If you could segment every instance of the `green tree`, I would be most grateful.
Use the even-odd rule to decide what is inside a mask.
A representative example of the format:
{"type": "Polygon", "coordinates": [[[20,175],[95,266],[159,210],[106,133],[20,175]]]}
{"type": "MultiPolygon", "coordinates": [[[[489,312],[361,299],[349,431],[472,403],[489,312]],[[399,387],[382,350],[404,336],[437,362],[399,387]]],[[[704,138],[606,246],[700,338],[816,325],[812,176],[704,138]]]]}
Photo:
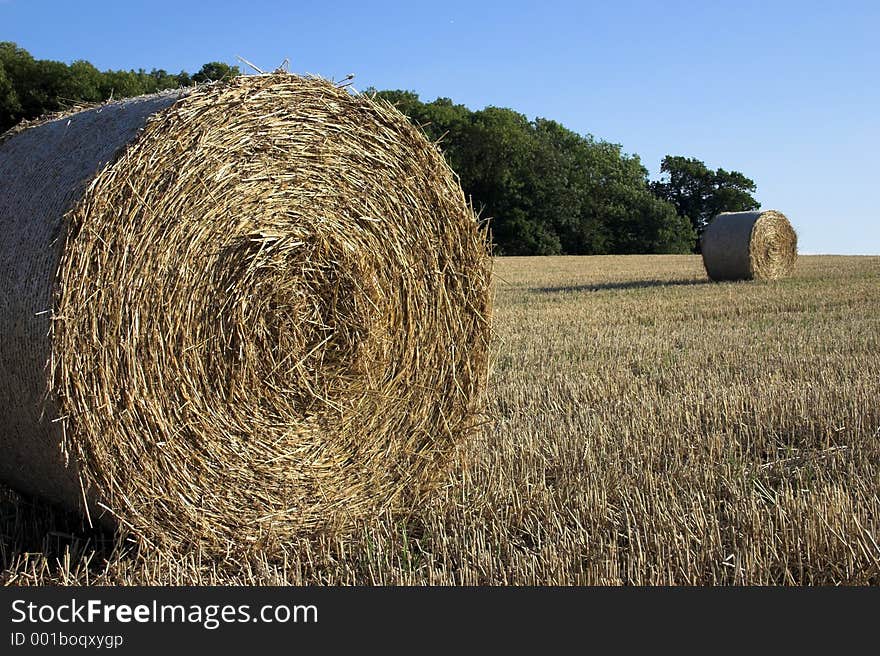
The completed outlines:
{"type": "MultiPolygon", "coordinates": [[[[79,60],[67,65],[62,62],[35,59],[24,49],[11,42],[0,42],[0,133],[23,119],[32,119],[46,113],[60,110],[77,104],[102,102],[111,98],[124,98],[193,84],[193,79],[185,70],[173,75],[162,69],[130,71],[116,70],[100,71],[87,61],[79,60]]],[[[202,80],[213,79],[238,74],[238,68],[215,62],[204,65],[200,71],[202,80]]]]}
{"type": "MultiPolygon", "coordinates": [[[[455,104],[448,98],[439,98],[429,103],[422,103],[416,94],[410,91],[395,90],[379,91],[368,89],[366,93],[394,105],[414,123],[422,128],[425,133],[431,140],[439,143],[449,164],[460,176],[467,175],[464,169],[467,141],[466,134],[470,128],[472,112],[463,105],[455,104]]],[[[462,184],[466,187],[468,183],[463,180],[462,184]]]]}
{"type": "Polygon", "coordinates": [[[0,61],[0,132],[15,124],[21,114],[21,105],[12,82],[7,73],[2,61],[0,61]]]}
{"type": "Polygon", "coordinates": [[[687,221],[676,215],[674,207],[651,194],[646,171],[637,157],[623,155],[619,146],[580,135],[549,119],[530,120],[509,108],[490,107],[474,112],[443,97],[424,104],[413,91],[370,91],[407,114],[432,140],[438,140],[450,165],[458,174],[463,188],[483,217],[489,217],[497,253],[512,255],[585,254],[623,252],[690,252],[695,236],[687,221]]]}
{"type": "Polygon", "coordinates": [[[148,75],[150,80],[148,84],[153,92],[168,89],[189,86],[193,83],[189,74],[183,71],[177,74],[173,74],[169,73],[163,69],[152,69],[148,75]]]}
{"type": "Polygon", "coordinates": [[[89,62],[82,60],[77,60],[70,65],[71,81],[71,93],[75,96],[78,101],[89,102],[99,102],[104,99],[101,91],[103,79],[103,74],[89,62]]]}
{"type": "Polygon", "coordinates": [[[101,93],[102,99],[115,99],[131,97],[141,95],[148,92],[143,80],[136,71],[108,70],[103,73],[101,88],[101,93]]]}
{"type": "Polygon", "coordinates": [[[713,171],[700,160],[678,156],[666,156],[661,163],[661,180],[652,183],[651,187],[657,197],[670,203],[675,207],[678,214],[688,219],[697,235],[701,235],[707,224],[717,214],[724,211],[746,211],[758,209],[761,205],[752,195],[756,190],[756,183],[738,171],[727,171],[721,168],[713,171]]]}
{"type": "Polygon", "coordinates": [[[236,66],[231,66],[222,62],[210,62],[203,65],[196,74],[192,76],[192,81],[200,83],[231,79],[233,77],[240,75],[240,69],[236,66]]]}
{"type": "Polygon", "coordinates": [[[535,194],[537,201],[534,214],[542,223],[552,225],[561,240],[563,252],[575,254],[667,252],[689,252],[695,236],[687,223],[677,217],[672,206],[655,198],[650,190],[646,170],[636,156],[625,155],[619,146],[579,135],[552,121],[537,118],[535,126],[541,147],[533,168],[537,172],[535,194]]]}
{"type": "Polygon", "coordinates": [[[4,113],[8,112],[9,117],[0,127],[4,131],[23,118],[33,118],[46,111],[34,89],[38,79],[36,62],[27,51],[10,42],[0,42],[0,65],[4,70],[12,90],[7,96],[7,103],[4,107],[4,113]]]}

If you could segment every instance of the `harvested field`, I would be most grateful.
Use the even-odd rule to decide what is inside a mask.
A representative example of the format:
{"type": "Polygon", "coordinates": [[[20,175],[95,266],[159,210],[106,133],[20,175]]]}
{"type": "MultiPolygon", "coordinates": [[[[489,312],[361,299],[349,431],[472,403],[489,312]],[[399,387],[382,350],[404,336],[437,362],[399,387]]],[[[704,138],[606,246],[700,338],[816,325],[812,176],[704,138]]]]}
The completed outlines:
{"type": "Polygon", "coordinates": [[[175,557],[80,531],[76,519],[9,492],[3,496],[0,553],[5,583],[180,584],[442,584],[807,584],[880,583],[880,257],[800,256],[792,277],[762,284],[708,282],[698,255],[574,258],[503,258],[496,261],[495,364],[490,388],[495,424],[460,448],[445,488],[407,520],[381,520],[361,526],[353,539],[290,545],[283,558],[216,562],[197,552],[175,557]]]}

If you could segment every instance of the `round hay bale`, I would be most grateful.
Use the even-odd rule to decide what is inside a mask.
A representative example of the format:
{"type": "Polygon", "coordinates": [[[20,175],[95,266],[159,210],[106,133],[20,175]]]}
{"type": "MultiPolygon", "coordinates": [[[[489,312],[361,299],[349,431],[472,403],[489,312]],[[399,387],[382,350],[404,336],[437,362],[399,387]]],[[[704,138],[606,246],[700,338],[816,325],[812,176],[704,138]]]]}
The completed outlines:
{"type": "Polygon", "coordinates": [[[103,105],[7,134],[0,145],[0,476],[8,485],[87,513],[92,520],[125,527],[147,544],[174,549],[196,547],[218,554],[237,547],[276,552],[290,539],[346,529],[367,517],[414,504],[436,484],[455,445],[479,426],[488,366],[491,261],[485,237],[454,175],[435,146],[396,109],[315,78],[275,73],[103,105]]]}
{"type": "Polygon", "coordinates": [[[701,249],[703,261],[707,274],[711,280],[772,280],[787,276],[793,271],[797,256],[797,236],[788,219],[780,212],[773,210],[761,211],[721,213],[708,225],[701,239],[701,249]]]}

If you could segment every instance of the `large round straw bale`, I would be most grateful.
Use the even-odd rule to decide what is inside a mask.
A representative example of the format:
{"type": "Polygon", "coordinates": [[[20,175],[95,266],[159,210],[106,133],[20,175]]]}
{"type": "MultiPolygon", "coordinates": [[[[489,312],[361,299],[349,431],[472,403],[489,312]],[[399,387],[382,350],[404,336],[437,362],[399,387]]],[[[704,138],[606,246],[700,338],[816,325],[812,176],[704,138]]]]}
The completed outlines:
{"type": "Polygon", "coordinates": [[[794,270],[797,254],[797,236],[788,219],[780,212],[773,210],[762,211],[722,213],[716,216],[705,230],[701,240],[701,249],[704,266],[709,277],[713,280],[774,280],[788,275],[794,270]]]}
{"type": "Polygon", "coordinates": [[[171,548],[196,546],[215,553],[242,547],[278,550],[286,539],[349,528],[363,518],[416,502],[435,485],[455,445],[479,425],[488,358],[491,262],[484,237],[458,183],[439,151],[398,110],[316,78],[274,74],[108,104],[6,134],[0,148],[0,475],[11,486],[89,513],[92,520],[126,527],[148,544],[171,548]]]}

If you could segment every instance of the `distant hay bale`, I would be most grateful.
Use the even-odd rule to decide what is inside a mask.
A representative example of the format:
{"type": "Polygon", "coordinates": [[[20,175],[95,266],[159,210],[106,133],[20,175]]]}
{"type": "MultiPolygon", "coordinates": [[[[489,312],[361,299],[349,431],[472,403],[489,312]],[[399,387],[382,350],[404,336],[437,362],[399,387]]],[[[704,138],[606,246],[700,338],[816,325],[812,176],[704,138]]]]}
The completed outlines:
{"type": "Polygon", "coordinates": [[[747,212],[721,213],[708,225],[701,239],[701,249],[704,266],[709,277],[713,280],[772,280],[787,276],[793,271],[797,256],[797,235],[786,217],[780,212],[773,210],[747,212]]]}
{"type": "Polygon", "coordinates": [[[456,444],[478,427],[487,374],[491,263],[484,235],[452,171],[436,148],[394,108],[317,79],[274,73],[113,103],[48,120],[3,136],[0,151],[0,478],[13,487],[90,514],[92,520],[126,527],[146,543],[175,550],[195,546],[219,555],[231,548],[277,552],[286,539],[349,528],[364,518],[417,502],[436,484],[456,444]]]}

